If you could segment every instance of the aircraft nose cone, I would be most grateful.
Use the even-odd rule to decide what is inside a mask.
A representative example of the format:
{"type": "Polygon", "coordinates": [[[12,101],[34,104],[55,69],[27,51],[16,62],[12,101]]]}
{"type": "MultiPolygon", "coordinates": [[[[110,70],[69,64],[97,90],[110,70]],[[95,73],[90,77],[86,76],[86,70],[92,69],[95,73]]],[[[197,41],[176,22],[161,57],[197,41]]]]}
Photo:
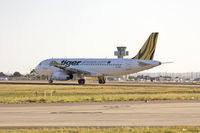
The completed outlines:
{"type": "Polygon", "coordinates": [[[39,73],[39,66],[36,66],[35,68],[35,72],[38,73],[39,73]]]}

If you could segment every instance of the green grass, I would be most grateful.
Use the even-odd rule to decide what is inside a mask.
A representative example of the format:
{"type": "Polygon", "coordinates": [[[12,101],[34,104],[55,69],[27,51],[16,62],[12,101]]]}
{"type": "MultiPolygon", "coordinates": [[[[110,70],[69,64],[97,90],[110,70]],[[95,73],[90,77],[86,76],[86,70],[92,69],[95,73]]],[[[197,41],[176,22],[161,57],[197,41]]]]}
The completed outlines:
{"type": "Polygon", "coordinates": [[[119,86],[76,86],[54,85],[8,85],[0,84],[0,103],[39,103],[62,102],[75,102],[98,101],[134,101],[147,100],[145,99],[152,100],[185,100],[196,99],[196,100],[200,99],[200,87],[173,87],[149,86],[145,87],[119,86]],[[51,95],[52,92],[52,97],[51,95]]]}
{"type": "Polygon", "coordinates": [[[153,128],[146,127],[140,128],[130,128],[126,127],[124,128],[67,128],[49,129],[45,128],[43,129],[22,129],[4,130],[0,130],[0,133],[199,133],[200,131],[200,127],[173,127],[153,128]]]}

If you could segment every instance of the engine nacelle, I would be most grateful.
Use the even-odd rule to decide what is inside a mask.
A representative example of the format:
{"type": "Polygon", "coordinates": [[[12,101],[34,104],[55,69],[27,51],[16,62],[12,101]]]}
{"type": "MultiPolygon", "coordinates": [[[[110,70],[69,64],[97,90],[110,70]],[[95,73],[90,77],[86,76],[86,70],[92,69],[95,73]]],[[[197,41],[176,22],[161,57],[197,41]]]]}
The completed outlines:
{"type": "Polygon", "coordinates": [[[65,72],[54,72],[52,75],[52,79],[55,80],[69,80],[73,78],[73,75],[69,74],[65,72]]]}

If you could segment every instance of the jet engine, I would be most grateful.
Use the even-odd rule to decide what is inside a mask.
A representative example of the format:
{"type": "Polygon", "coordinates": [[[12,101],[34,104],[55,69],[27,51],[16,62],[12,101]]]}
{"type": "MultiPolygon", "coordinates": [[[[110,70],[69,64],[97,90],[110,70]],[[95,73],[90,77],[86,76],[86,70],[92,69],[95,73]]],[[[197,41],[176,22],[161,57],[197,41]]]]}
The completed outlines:
{"type": "Polygon", "coordinates": [[[73,78],[73,75],[71,74],[69,74],[65,72],[59,72],[61,71],[57,72],[54,72],[52,75],[52,79],[55,80],[69,80],[73,78]]]}

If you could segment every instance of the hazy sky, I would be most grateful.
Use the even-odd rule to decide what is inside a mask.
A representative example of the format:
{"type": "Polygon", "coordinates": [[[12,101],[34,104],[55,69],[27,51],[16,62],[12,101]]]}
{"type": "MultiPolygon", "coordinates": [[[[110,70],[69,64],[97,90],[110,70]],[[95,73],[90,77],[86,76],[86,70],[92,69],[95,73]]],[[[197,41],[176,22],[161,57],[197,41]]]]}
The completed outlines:
{"type": "Polygon", "coordinates": [[[200,70],[200,22],[200,0],[0,0],[0,72],[10,72],[19,71],[22,73],[28,73],[42,60],[48,58],[88,58],[115,58],[114,53],[116,46],[126,46],[129,53],[129,58],[134,57],[152,32],[159,32],[158,42],[154,59],[164,62],[173,61],[174,64],[162,65],[147,72],[199,72],[200,70]]]}

